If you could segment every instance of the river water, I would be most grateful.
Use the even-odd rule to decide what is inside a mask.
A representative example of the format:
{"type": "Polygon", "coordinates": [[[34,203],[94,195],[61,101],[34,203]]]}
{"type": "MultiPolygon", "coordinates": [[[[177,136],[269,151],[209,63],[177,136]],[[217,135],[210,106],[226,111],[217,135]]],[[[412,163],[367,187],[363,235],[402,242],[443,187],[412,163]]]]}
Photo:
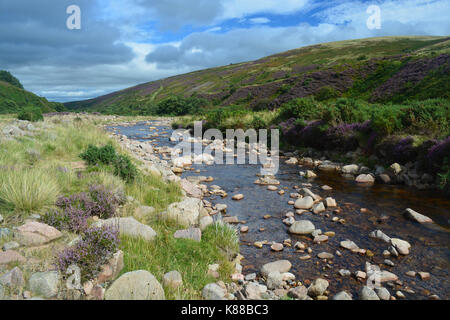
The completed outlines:
{"type": "MultiPolygon", "coordinates": [[[[286,192],[282,197],[276,192],[270,191],[264,186],[253,184],[261,170],[259,165],[195,165],[191,167],[202,170],[198,175],[214,177],[214,182],[204,184],[217,184],[230,195],[225,198],[218,197],[207,198],[214,204],[223,203],[228,205],[227,215],[236,216],[249,227],[249,232],[240,235],[241,245],[241,253],[245,258],[242,262],[244,275],[253,272],[258,272],[263,264],[277,260],[286,259],[292,263],[292,271],[301,282],[312,281],[320,276],[329,279],[330,296],[342,290],[348,290],[356,298],[363,283],[353,276],[343,277],[338,274],[339,269],[348,269],[353,273],[358,270],[365,271],[365,262],[368,261],[397,275],[402,284],[386,288],[393,294],[400,289],[408,299],[427,299],[429,295],[436,294],[442,299],[450,299],[449,277],[450,239],[450,199],[435,191],[421,191],[403,186],[396,186],[376,184],[372,186],[361,186],[336,174],[320,173],[315,180],[307,180],[299,175],[299,171],[309,169],[301,166],[284,164],[285,159],[280,157],[280,168],[276,177],[280,182],[279,189],[284,188],[286,192]],[[324,232],[333,230],[336,235],[323,244],[313,244],[310,238],[297,236],[287,233],[288,227],[281,222],[288,211],[294,211],[293,206],[288,204],[291,192],[296,192],[294,186],[302,186],[302,183],[311,183],[310,191],[324,198],[329,196],[334,198],[342,211],[337,215],[329,211],[321,215],[309,213],[294,216],[296,220],[307,219],[324,232]],[[396,266],[391,267],[384,264],[385,257],[381,253],[389,247],[385,242],[368,237],[369,232],[379,229],[392,238],[399,238],[407,241],[412,245],[410,255],[397,257],[388,257],[396,266]],[[310,260],[299,260],[305,253],[299,253],[293,248],[286,247],[280,252],[272,252],[269,244],[260,249],[253,246],[254,241],[274,241],[282,243],[286,239],[291,239],[293,244],[298,241],[306,242],[313,250],[310,260]],[[428,216],[434,220],[436,224],[422,225],[405,219],[402,214],[407,207],[428,216]],[[376,254],[372,257],[364,256],[351,252],[339,247],[339,242],[347,239],[352,240],[361,248],[368,249],[376,254]],[[429,272],[432,277],[428,280],[421,280],[419,276],[411,278],[405,274],[409,270],[429,272]],[[323,263],[316,255],[321,252],[328,252],[335,255],[334,262],[323,263]],[[245,197],[242,201],[232,201],[231,194],[243,193],[245,197]],[[345,219],[345,224],[331,221],[334,216],[345,219]],[[332,187],[332,191],[325,191],[320,188],[325,184],[332,187]],[[415,293],[408,293],[404,288],[411,288],[415,293]],[[335,256],[336,249],[341,252],[342,256],[335,256]],[[271,219],[264,219],[264,215],[272,215],[271,219]]],[[[109,128],[132,139],[150,142],[155,146],[176,146],[169,139],[172,131],[170,127],[160,125],[149,121],[130,126],[117,126],[109,128]],[[151,130],[148,126],[155,126],[157,130],[151,130]],[[148,136],[158,131],[158,136],[148,136]]],[[[185,171],[181,177],[196,175],[193,171],[185,171]]]]}

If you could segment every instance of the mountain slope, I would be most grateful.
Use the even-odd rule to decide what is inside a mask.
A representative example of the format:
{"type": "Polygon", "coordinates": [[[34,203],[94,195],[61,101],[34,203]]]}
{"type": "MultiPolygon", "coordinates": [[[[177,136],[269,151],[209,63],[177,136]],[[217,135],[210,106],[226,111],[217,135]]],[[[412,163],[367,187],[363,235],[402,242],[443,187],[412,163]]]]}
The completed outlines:
{"type": "Polygon", "coordinates": [[[0,71],[0,114],[17,113],[25,108],[30,106],[39,107],[44,113],[47,112],[60,111],[64,110],[64,106],[60,103],[50,102],[46,99],[38,96],[31,92],[24,90],[22,84],[8,72],[4,71],[0,71]]]}
{"type": "Polygon", "coordinates": [[[419,100],[439,97],[450,98],[450,37],[386,37],[334,42],[300,48],[253,61],[198,71],[147,83],[89,100],[66,103],[66,107],[73,110],[84,110],[123,114],[145,114],[151,112],[153,105],[173,95],[193,96],[207,99],[211,105],[223,106],[237,104],[249,106],[254,109],[274,109],[295,98],[314,95],[319,101],[341,96],[361,99],[373,102],[401,102],[411,98],[419,100]]]}

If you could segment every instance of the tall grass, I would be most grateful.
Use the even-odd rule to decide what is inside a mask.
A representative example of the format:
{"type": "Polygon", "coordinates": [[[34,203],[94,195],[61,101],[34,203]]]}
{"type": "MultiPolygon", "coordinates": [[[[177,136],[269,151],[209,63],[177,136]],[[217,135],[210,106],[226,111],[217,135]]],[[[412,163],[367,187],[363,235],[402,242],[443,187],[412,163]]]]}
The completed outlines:
{"type": "Polygon", "coordinates": [[[57,182],[48,171],[40,169],[15,169],[11,170],[4,170],[0,171],[0,200],[5,203],[13,205],[16,211],[20,211],[29,213],[35,211],[39,212],[44,208],[53,205],[60,192],[60,188],[57,182]]]}

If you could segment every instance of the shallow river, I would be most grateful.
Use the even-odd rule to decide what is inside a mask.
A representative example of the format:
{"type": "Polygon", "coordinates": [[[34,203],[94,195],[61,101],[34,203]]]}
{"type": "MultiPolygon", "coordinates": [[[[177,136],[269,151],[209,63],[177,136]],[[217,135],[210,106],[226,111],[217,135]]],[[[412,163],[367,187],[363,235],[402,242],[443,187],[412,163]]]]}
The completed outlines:
{"type": "MultiPolygon", "coordinates": [[[[224,203],[228,205],[227,215],[236,216],[249,227],[249,232],[241,235],[241,253],[245,258],[242,262],[244,275],[258,271],[263,264],[282,259],[288,259],[293,265],[291,271],[300,281],[313,280],[320,276],[328,279],[330,283],[329,291],[332,295],[342,290],[347,290],[357,297],[357,292],[363,284],[353,277],[341,277],[337,272],[343,268],[354,272],[358,270],[365,271],[365,261],[381,265],[382,269],[395,273],[403,283],[403,286],[387,287],[392,294],[401,289],[407,299],[425,299],[431,294],[436,294],[442,299],[450,299],[449,277],[450,199],[437,192],[427,192],[405,187],[376,184],[372,186],[361,186],[338,175],[319,173],[315,180],[306,180],[299,175],[299,171],[307,169],[297,165],[284,165],[285,158],[280,157],[280,169],[276,177],[281,183],[279,188],[287,188],[285,195],[281,196],[276,192],[268,191],[266,186],[257,185],[253,183],[260,171],[260,165],[194,165],[193,168],[202,170],[198,175],[215,177],[211,184],[218,185],[230,195],[226,198],[214,197],[207,199],[213,203],[224,203]],[[296,192],[293,187],[304,183],[312,183],[311,191],[323,197],[332,196],[342,211],[338,216],[347,220],[345,224],[331,221],[333,214],[327,217],[310,213],[295,216],[296,220],[307,219],[324,232],[333,231],[337,234],[323,244],[314,244],[307,238],[292,235],[287,232],[288,227],[281,222],[287,211],[294,211],[293,206],[288,204],[290,192],[296,192]],[[367,234],[378,228],[390,237],[404,239],[412,245],[410,255],[390,258],[395,264],[394,268],[384,265],[382,252],[389,246],[382,241],[370,238],[367,234]],[[273,252],[267,244],[261,250],[253,246],[253,242],[267,240],[281,243],[286,239],[292,239],[293,244],[300,240],[309,244],[313,250],[310,260],[300,260],[299,257],[307,254],[297,253],[294,248],[285,247],[282,252],[273,252]],[[435,224],[423,225],[405,219],[402,214],[405,208],[411,208],[434,219],[435,224]],[[353,240],[360,248],[369,249],[376,254],[370,258],[339,248],[339,242],[347,239],[353,240]],[[334,262],[327,267],[316,255],[321,252],[327,252],[335,254],[334,262]],[[430,280],[421,280],[418,275],[414,279],[405,274],[409,270],[430,272],[431,276],[430,280]],[[233,201],[230,196],[237,193],[245,194],[245,198],[240,201],[233,201]],[[332,191],[322,191],[321,186],[326,184],[332,187],[332,191]],[[404,290],[406,285],[416,293],[409,293],[404,290]],[[342,253],[341,257],[335,255],[336,249],[342,253]],[[368,209],[366,213],[361,213],[360,208],[368,209]],[[262,218],[269,214],[273,217],[269,219],[262,218]],[[260,232],[260,228],[266,229],[260,232]]],[[[142,123],[129,127],[114,127],[116,132],[135,140],[152,141],[153,146],[175,146],[169,140],[172,130],[168,127],[150,124],[157,127],[159,137],[145,138],[150,134],[149,124],[142,123]]],[[[197,175],[192,171],[185,171],[182,176],[197,175]]]]}

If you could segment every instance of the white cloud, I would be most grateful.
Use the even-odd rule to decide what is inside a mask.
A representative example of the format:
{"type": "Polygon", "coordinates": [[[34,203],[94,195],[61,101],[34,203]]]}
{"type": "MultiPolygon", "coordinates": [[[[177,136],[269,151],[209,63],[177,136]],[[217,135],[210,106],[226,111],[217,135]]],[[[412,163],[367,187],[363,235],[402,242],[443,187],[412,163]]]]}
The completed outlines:
{"type": "Polygon", "coordinates": [[[266,24],[270,22],[271,20],[265,17],[256,17],[258,18],[253,18],[249,19],[250,22],[254,24],[266,24]]]}

